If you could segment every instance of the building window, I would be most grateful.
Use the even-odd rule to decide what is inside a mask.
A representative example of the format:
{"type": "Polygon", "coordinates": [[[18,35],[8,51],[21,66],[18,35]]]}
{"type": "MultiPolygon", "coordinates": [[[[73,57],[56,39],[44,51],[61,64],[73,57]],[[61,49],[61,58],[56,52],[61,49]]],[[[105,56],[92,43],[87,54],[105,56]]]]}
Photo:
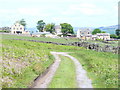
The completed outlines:
{"type": "Polygon", "coordinates": [[[19,29],[22,30],[22,28],[19,29]]]}
{"type": "Polygon", "coordinates": [[[14,30],[16,29],[14,28],[13,28],[14,30]]]}

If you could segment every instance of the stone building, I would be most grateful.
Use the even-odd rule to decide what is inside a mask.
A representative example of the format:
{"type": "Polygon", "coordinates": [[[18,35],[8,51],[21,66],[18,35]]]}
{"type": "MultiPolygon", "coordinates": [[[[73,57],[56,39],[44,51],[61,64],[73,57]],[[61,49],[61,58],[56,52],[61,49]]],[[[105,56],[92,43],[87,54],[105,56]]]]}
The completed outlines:
{"type": "Polygon", "coordinates": [[[61,26],[60,25],[56,25],[55,27],[55,31],[56,35],[62,35],[61,28],[61,26]]]}
{"type": "Polygon", "coordinates": [[[97,39],[97,35],[92,35],[91,40],[96,40],[97,39]]]}
{"type": "Polygon", "coordinates": [[[98,39],[106,40],[110,40],[110,34],[108,33],[98,33],[96,34],[98,39]]]}
{"type": "Polygon", "coordinates": [[[90,29],[79,29],[77,32],[77,38],[81,39],[82,40],[94,40],[98,39],[105,40],[110,40],[110,34],[108,33],[98,33],[95,35],[90,34],[92,33],[90,29]]]}
{"type": "Polygon", "coordinates": [[[87,28],[83,28],[85,29],[79,29],[77,32],[77,38],[84,39],[82,40],[87,40],[91,39],[92,33],[91,35],[91,30],[87,28]]]}
{"type": "Polygon", "coordinates": [[[11,28],[9,27],[2,27],[1,26],[0,31],[4,32],[8,32],[9,33],[11,28]]]}

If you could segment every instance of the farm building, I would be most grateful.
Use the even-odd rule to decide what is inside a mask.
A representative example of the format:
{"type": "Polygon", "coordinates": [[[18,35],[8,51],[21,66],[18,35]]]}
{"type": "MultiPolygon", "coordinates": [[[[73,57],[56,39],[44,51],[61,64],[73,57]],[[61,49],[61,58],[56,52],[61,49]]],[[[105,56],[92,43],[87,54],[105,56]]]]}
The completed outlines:
{"type": "Polygon", "coordinates": [[[98,33],[95,35],[90,34],[92,33],[90,29],[79,29],[77,32],[77,38],[81,39],[82,40],[94,40],[99,39],[106,40],[110,40],[110,34],[108,33],[98,33]]]}
{"type": "Polygon", "coordinates": [[[79,38],[85,40],[90,40],[92,36],[91,31],[90,29],[86,28],[82,29],[79,29],[77,32],[77,38],[79,38]]]}
{"type": "Polygon", "coordinates": [[[25,27],[18,22],[15,23],[15,24],[11,26],[11,33],[14,34],[29,34],[29,31],[25,31],[25,27]]]}
{"type": "Polygon", "coordinates": [[[98,39],[106,40],[110,40],[110,34],[108,33],[98,33],[96,34],[98,39]]]}
{"type": "Polygon", "coordinates": [[[62,35],[61,28],[61,26],[60,25],[56,25],[55,27],[55,31],[56,35],[62,35]]]}

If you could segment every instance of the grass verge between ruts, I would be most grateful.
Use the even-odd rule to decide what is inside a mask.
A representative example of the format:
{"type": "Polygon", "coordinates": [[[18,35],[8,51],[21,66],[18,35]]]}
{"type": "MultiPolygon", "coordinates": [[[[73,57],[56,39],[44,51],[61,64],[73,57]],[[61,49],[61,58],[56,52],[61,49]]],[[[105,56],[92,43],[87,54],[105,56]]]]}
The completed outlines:
{"type": "Polygon", "coordinates": [[[68,58],[64,56],[60,56],[61,60],[60,67],[59,65],[58,69],[55,74],[52,81],[51,82],[49,86],[49,88],[77,88],[76,77],[75,66],[73,62],[73,61],[68,58]]]}

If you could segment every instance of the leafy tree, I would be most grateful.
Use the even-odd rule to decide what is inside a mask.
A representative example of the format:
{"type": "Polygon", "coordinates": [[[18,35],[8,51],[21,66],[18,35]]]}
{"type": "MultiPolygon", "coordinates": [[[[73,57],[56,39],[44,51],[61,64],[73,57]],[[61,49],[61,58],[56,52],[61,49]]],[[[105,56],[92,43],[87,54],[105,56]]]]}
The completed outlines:
{"type": "Polygon", "coordinates": [[[101,31],[101,33],[107,33],[105,31],[101,31]]]}
{"type": "Polygon", "coordinates": [[[54,29],[55,25],[54,23],[50,23],[52,24],[47,24],[44,29],[46,31],[51,32],[49,33],[54,33],[55,31],[55,27],[54,29]]]}
{"type": "Polygon", "coordinates": [[[22,18],[19,22],[21,25],[26,26],[26,21],[23,19],[22,18]]]}
{"type": "Polygon", "coordinates": [[[119,36],[120,34],[120,29],[116,29],[116,35],[119,36]]]}
{"type": "Polygon", "coordinates": [[[18,20],[19,24],[20,24],[24,26],[26,30],[26,21],[23,19],[22,18],[19,22],[18,20]]]}
{"type": "Polygon", "coordinates": [[[40,20],[37,22],[37,26],[36,26],[39,31],[42,32],[43,32],[44,26],[45,26],[45,22],[42,21],[44,20],[40,20]]]}
{"type": "Polygon", "coordinates": [[[70,24],[66,23],[59,24],[61,25],[61,32],[62,32],[64,36],[68,34],[68,33],[73,34],[74,34],[73,29],[73,28],[70,24]]]}
{"type": "Polygon", "coordinates": [[[110,38],[117,38],[117,35],[113,34],[112,35],[111,33],[110,38]]]}
{"type": "Polygon", "coordinates": [[[93,35],[97,33],[101,33],[101,30],[99,29],[94,29],[94,31],[92,33],[93,35]]]}
{"type": "Polygon", "coordinates": [[[120,35],[116,38],[119,39],[120,39],[120,35]]]}

